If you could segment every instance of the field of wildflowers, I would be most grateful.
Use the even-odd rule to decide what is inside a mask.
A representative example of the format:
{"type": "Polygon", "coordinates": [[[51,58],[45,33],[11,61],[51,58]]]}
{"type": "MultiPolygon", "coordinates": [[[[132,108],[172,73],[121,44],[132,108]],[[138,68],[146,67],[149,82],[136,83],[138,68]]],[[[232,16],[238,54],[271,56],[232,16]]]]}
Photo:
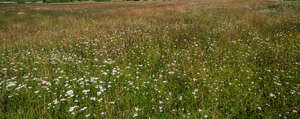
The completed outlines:
{"type": "Polygon", "coordinates": [[[95,3],[57,4],[28,4],[24,5],[8,4],[0,4],[0,119],[69,118],[105,118],[109,119],[136,118],[150,119],[179,118],[213,119],[232,118],[275,118],[294,119],[299,118],[300,100],[300,3],[280,2],[232,0],[228,1],[185,0],[183,1],[115,2],[95,3]]]}

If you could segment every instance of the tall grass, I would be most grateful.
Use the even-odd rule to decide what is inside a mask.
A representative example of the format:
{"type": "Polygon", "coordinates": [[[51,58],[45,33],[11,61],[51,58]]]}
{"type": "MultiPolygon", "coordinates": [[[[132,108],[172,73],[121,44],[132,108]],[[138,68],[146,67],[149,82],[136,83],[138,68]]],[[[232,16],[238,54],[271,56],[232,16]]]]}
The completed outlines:
{"type": "Polygon", "coordinates": [[[272,8],[278,3],[258,2],[252,10],[253,2],[239,1],[176,1],[172,2],[124,2],[62,5],[58,4],[46,5],[5,5],[0,7],[0,46],[0,118],[299,118],[299,95],[300,77],[299,73],[300,57],[300,14],[297,14],[300,4],[281,4],[281,10],[272,8]]]}

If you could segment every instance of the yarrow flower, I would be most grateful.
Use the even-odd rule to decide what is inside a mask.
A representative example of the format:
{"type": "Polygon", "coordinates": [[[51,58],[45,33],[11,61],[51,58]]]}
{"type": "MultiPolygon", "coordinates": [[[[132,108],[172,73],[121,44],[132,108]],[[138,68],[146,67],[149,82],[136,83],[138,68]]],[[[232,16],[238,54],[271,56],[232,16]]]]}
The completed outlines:
{"type": "Polygon", "coordinates": [[[73,112],[75,108],[79,107],[77,106],[72,106],[74,107],[70,107],[69,112],[73,112]]]}
{"type": "Polygon", "coordinates": [[[74,96],[73,92],[74,94],[73,90],[70,90],[66,92],[66,96],[74,97],[72,96],[74,96]]]}
{"type": "Polygon", "coordinates": [[[134,113],[133,118],[137,117],[139,115],[136,113],[134,113]]]}
{"type": "Polygon", "coordinates": [[[81,112],[87,109],[87,107],[84,107],[79,110],[81,112]]]}
{"type": "Polygon", "coordinates": [[[91,97],[90,100],[95,101],[96,101],[96,98],[95,97],[91,97]]]}
{"type": "Polygon", "coordinates": [[[274,97],[276,96],[272,93],[270,93],[270,97],[274,97]]]}

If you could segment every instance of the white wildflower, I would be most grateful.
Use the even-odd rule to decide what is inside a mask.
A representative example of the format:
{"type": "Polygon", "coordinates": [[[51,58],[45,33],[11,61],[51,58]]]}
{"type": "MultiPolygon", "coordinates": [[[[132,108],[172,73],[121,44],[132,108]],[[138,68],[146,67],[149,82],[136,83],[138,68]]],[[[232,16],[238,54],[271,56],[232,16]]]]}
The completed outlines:
{"type": "Polygon", "coordinates": [[[53,102],[53,104],[58,104],[58,100],[56,98],[53,102]]]}
{"type": "Polygon", "coordinates": [[[79,110],[81,112],[87,109],[87,107],[84,107],[79,110]]]}
{"type": "Polygon", "coordinates": [[[270,97],[274,97],[276,96],[272,93],[270,93],[270,97]]]}
{"type": "Polygon", "coordinates": [[[179,100],[182,100],[182,96],[181,97],[180,95],[179,100]]]}
{"type": "Polygon", "coordinates": [[[262,110],[262,108],[260,107],[256,107],[260,110],[262,110]]]}
{"type": "Polygon", "coordinates": [[[73,90],[70,90],[66,92],[66,96],[74,97],[72,96],[74,96],[73,92],[74,94],[73,90]]]}
{"type": "Polygon", "coordinates": [[[135,110],[137,111],[141,110],[137,107],[135,107],[135,110]]]}
{"type": "Polygon", "coordinates": [[[73,112],[75,108],[79,107],[77,106],[72,106],[74,107],[70,107],[69,112],[73,112]]]}
{"type": "Polygon", "coordinates": [[[167,72],[170,74],[175,74],[175,72],[167,72]]]}
{"type": "Polygon", "coordinates": [[[36,94],[39,93],[39,90],[33,92],[36,94]]]}
{"type": "Polygon", "coordinates": [[[133,118],[137,117],[139,115],[136,113],[134,113],[133,118]]]}
{"type": "Polygon", "coordinates": [[[90,100],[95,101],[96,101],[96,98],[95,97],[91,97],[90,100]]]}

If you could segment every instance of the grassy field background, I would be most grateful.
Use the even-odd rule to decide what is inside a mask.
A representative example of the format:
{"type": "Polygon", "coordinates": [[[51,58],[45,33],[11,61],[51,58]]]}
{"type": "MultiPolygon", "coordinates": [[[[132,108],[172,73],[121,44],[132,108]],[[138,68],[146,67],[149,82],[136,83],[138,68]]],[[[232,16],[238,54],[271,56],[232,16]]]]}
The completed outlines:
{"type": "Polygon", "coordinates": [[[91,3],[37,4],[0,4],[0,119],[67,118],[150,118],[154,119],[165,118],[210,118],[214,119],[229,118],[286,118],[293,119],[299,118],[300,100],[300,3],[293,2],[228,0],[184,0],[180,1],[117,2],[91,3]]]}

